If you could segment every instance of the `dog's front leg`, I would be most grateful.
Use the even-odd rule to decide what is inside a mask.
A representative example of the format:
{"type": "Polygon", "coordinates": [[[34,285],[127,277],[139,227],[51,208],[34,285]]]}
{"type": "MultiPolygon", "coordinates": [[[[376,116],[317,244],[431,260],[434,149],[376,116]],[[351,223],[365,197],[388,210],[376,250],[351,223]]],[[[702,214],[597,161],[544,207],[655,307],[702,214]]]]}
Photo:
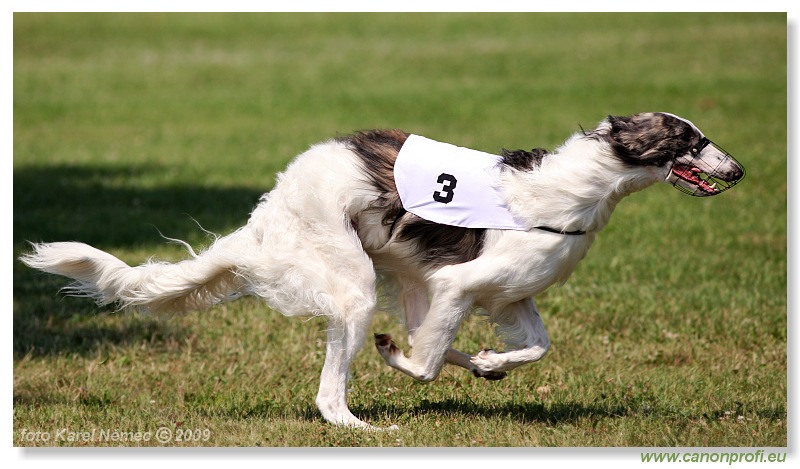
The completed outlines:
{"type": "Polygon", "coordinates": [[[495,372],[506,372],[521,365],[539,360],[544,357],[550,346],[550,341],[533,299],[529,298],[508,305],[496,314],[492,314],[491,318],[497,325],[497,330],[512,350],[508,352],[500,353],[490,350],[483,350],[471,358],[471,363],[484,373],[495,372]]]}
{"type": "Polygon", "coordinates": [[[482,378],[493,381],[496,380],[500,380],[506,377],[507,373],[503,371],[484,371],[477,367],[472,361],[472,357],[468,354],[462,352],[452,348],[447,351],[446,358],[446,363],[456,365],[466,369],[472,373],[475,377],[482,378]]]}
{"type": "Polygon", "coordinates": [[[414,338],[416,331],[422,323],[427,313],[430,308],[430,304],[427,291],[423,284],[407,278],[399,277],[398,282],[400,285],[399,300],[408,334],[408,346],[414,347],[414,338]]]}
{"type": "Polygon", "coordinates": [[[422,381],[430,381],[436,378],[441,370],[460,325],[472,304],[472,298],[464,294],[455,281],[448,280],[440,275],[440,279],[432,282],[435,286],[430,307],[419,327],[413,328],[413,352],[411,357],[406,357],[387,334],[375,334],[375,342],[377,349],[388,365],[422,381]]]}
{"type": "MultiPolygon", "coordinates": [[[[409,279],[399,278],[400,287],[400,304],[402,308],[408,333],[408,343],[410,347],[414,348],[414,338],[430,307],[427,291],[423,285],[409,279]]],[[[492,372],[484,373],[471,363],[471,355],[462,352],[451,348],[446,351],[445,359],[446,363],[458,366],[469,370],[474,376],[484,378],[488,380],[499,380],[507,375],[503,372],[492,372]]],[[[388,346],[392,338],[384,333],[375,337],[388,346]]]]}

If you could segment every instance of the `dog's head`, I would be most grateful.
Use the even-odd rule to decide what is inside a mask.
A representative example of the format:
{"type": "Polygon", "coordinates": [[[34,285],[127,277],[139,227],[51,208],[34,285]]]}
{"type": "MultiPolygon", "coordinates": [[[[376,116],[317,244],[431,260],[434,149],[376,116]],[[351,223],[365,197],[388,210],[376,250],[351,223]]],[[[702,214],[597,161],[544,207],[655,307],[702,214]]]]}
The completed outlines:
{"type": "Polygon", "coordinates": [[[716,195],[728,189],[742,180],[745,174],[744,167],[729,154],[711,141],[691,122],[683,118],[667,113],[644,113],[626,117],[608,116],[606,135],[616,156],[627,164],[637,166],[648,166],[656,169],[657,176],[685,193],[695,196],[709,196],[716,195]]]}

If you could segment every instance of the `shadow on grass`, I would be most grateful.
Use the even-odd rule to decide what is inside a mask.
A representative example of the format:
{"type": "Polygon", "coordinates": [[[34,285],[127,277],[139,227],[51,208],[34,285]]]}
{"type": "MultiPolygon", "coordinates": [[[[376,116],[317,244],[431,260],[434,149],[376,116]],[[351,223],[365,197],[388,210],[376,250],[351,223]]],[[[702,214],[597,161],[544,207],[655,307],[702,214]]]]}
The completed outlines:
{"type": "Polygon", "coordinates": [[[163,167],[58,165],[42,167],[26,167],[14,171],[13,203],[14,211],[14,241],[16,246],[25,241],[55,241],[78,240],[105,248],[127,248],[162,242],[158,232],[170,237],[184,239],[195,237],[203,233],[191,217],[211,231],[223,234],[244,224],[259,198],[268,188],[263,189],[177,184],[158,184],[168,169],[163,167]]]}
{"type": "Polygon", "coordinates": [[[625,408],[604,403],[589,404],[579,403],[558,403],[547,405],[540,402],[526,403],[510,402],[487,406],[447,399],[439,402],[423,402],[415,409],[413,413],[447,415],[455,413],[495,419],[502,418],[518,421],[522,423],[544,423],[550,425],[555,425],[559,423],[573,423],[583,419],[602,418],[617,418],[628,414],[625,408]]]}
{"type": "Polygon", "coordinates": [[[38,302],[36,307],[29,309],[16,305],[13,320],[14,350],[14,358],[61,355],[66,354],[92,355],[117,346],[138,345],[145,343],[156,346],[160,345],[174,348],[176,344],[181,344],[191,332],[174,326],[170,321],[141,316],[134,313],[98,311],[92,303],[84,299],[63,298],[53,297],[52,301],[38,302]]]}
{"type": "MultiPolygon", "coordinates": [[[[435,402],[424,400],[412,408],[401,411],[397,408],[383,404],[364,408],[355,407],[351,409],[353,413],[369,423],[388,419],[393,422],[399,421],[403,418],[419,416],[428,418],[461,416],[462,417],[479,417],[489,419],[505,419],[523,424],[543,424],[549,426],[555,426],[561,424],[575,424],[579,422],[634,417],[645,417],[672,418],[706,422],[710,424],[719,423],[722,415],[728,418],[724,410],[709,414],[687,415],[663,408],[656,403],[649,405],[628,405],[612,399],[595,401],[590,403],[576,402],[556,402],[552,403],[532,402],[500,402],[489,405],[482,405],[467,401],[447,399],[435,402]]],[[[746,405],[739,404],[740,408],[733,413],[734,417],[745,414],[773,421],[785,420],[787,416],[786,408],[758,408],[758,404],[746,405]]],[[[314,408],[310,408],[303,414],[307,419],[321,418],[314,408]]]]}
{"type": "MultiPolygon", "coordinates": [[[[417,416],[429,418],[437,416],[450,417],[456,415],[478,417],[490,419],[506,419],[526,424],[541,423],[548,425],[556,425],[562,423],[574,423],[581,420],[603,418],[616,418],[630,415],[630,410],[624,407],[602,402],[588,404],[582,403],[561,403],[547,404],[539,402],[500,402],[490,405],[482,405],[467,401],[447,399],[440,401],[430,401],[424,400],[414,407],[403,412],[413,417],[417,416]]],[[[369,421],[385,419],[387,415],[398,414],[398,409],[379,405],[371,408],[352,408],[353,413],[369,421]]]]}
{"type": "Polygon", "coordinates": [[[65,298],[56,292],[68,282],[63,278],[35,272],[16,260],[27,247],[26,241],[42,242],[79,240],[106,250],[143,248],[165,242],[158,233],[196,243],[208,244],[208,237],[192,218],[212,232],[225,234],[244,224],[264,190],[249,188],[157,183],[165,180],[166,168],[154,166],[105,166],[59,165],[21,168],[14,171],[13,201],[14,281],[14,355],[18,358],[26,354],[47,355],[66,353],[91,353],[101,347],[158,340],[179,334],[163,322],[140,320],[107,325],[114,321],[97,321],[95,306],[90,301],[65,298]]]}
{"type": "MultiPolygon", "coordinates": [[[[488,406],[466,401],[447,399],[440,401],[423,400],[413,407],[399,407],[384,403],[378,403],[368,406],[352,406],[351,410],[358,418],[378,426],[380,422],[400,423],[406,420],[418,418],[434,419],[441,417],[448,419],[467,417],[477,417],[491,419],[503,418],[523,424],[540,423],[550,425],[590,420],[625,417],[635,413],[629,408],[606,402],[590,403],[558,403],[548,404],[537,402],[526,403],[512,402],[500,402],[488,406]]],[[[205,409],[202,413],[217,415],[223,414],[235,419],[254,418],[287,418],[287,409],[276,403],[268,400],[245,403],[239,402],[226,408],[205,409]]],[[[293,417],[312,422],[323,422],[322,416],[312,403],[304,404],[288,412],[293,417]]]]}

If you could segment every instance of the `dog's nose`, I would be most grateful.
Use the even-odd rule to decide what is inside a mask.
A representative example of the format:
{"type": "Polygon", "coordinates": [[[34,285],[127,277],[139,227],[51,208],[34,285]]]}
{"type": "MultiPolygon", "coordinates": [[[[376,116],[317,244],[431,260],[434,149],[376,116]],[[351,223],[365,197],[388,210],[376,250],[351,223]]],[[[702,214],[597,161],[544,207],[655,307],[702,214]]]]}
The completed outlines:
{"type": "Polygon", "coordinates": [[[743,178],[744,174],[745,174],[744,169],[744,168],[737,164],[734,168],[732,172],[732,181],[738,181],[743,178]]]}

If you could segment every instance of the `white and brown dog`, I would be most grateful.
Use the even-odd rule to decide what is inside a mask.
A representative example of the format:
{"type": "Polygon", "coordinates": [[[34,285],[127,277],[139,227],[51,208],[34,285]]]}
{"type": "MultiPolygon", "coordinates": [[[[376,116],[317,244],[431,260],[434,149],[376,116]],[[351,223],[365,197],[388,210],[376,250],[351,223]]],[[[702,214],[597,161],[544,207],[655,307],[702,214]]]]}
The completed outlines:
{"type": "Polygon", "coordinates": [[[397,282],[399,312],[404,318],[413,355],[407,357],[386,334],[375,334],[376,347],[387,364],[421,381],[435,380],[445,362],[464,367],[478,377],[500,379],[512,368],[541,359],[548,350],[549,340],[533,299],[551,285],[566,281],[622,198],[662,180],[696,196],[717,195],[744,177],[742,165],[707,139],[690,121],[667,113],[645,113],[627,117],[608,117],[594,131],[576,133],[554,151],[505,151],[495,156],[436,142],[395,130],[362,132],[321,143],[298,156],[279,177],[275,189],[263,196],[245,226],[217,240],[211,247],[187,260],[173,264],[152,262],[133,267],[105,252],[77,242],[36,244],[22,259],[28,266],[75,279],[66,292],[94,298],[101,305],[112,304],[154,312],[198,311],[243,295],[257,295],[286,316],[325,316],[329,324],[325,359],[316,403],[324,418],[334,424],[373,429],[349,411],[346,394],[350,363],[362,347],[376,309],[378,275],[397,282]],[[504,353],[486,350],[470,355],[450,348],[461,322],[476,307],[484,308],[508,347],[504,353]]]}

